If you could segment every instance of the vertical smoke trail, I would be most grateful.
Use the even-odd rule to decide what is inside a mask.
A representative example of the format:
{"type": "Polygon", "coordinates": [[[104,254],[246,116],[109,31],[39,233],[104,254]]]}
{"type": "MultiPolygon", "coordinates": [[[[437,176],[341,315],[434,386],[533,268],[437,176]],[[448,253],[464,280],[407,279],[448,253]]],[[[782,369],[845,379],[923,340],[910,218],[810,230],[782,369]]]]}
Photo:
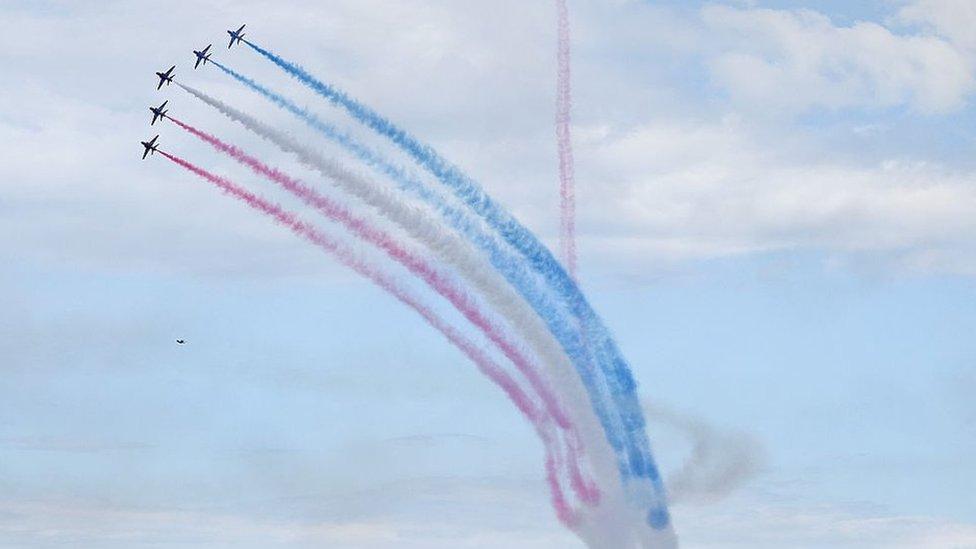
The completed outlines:
{"type": "Polygon", "coordinates": [[[571,132],[571,110],[572,106],[571,87],[571,50],[569,14],[566,0],[556,0],[558,33],[557,70],[556,130],[559,162],[561,214],[560,218],[562,255],[569,275],[575,277],[577,261],[575,218],[576,214],[574,160],[573,156],[571,132]]]}
{"type": "Polygon", "coordinates": [[[557,89],[556,112],[556,130],[560,187],[560,241],[563,261],[570,276],[576,277],[577,267],[575,182],[575,174],[571,132],[571,111],[572,107],[571,84],[571,49],[569,14],[566,0],[556,0],[557,16],[557,89]]]}
{"type": "MultiPolygon", "coordinates": [[[[573,336],[565,330],[560,331],[561,339],[554,340],[547,328],[566,326],[558,321],[560,315],[545,293],[539,290],[519,262],[494,241],[478,231],[471,219],[452,209],[447,216],[449,223],[487,253],[489,261],[536,310],[544,312],[541,319],[506,287],[505,283],[465,241],[443,227],[424,210],[405,204],[382,185],[346,169],[334,160],[323,157],[317,150],[297,141],[289,135],[263,124],[251,116],[191,87],[178,83],[184,90],[283,150],[295,154],[302,163],[319,172],[335,185],[373,207],[431,250],[440,255],[488,299],[489,303],[503,314],[513,326],[517,326],[548,369],[552,370],[553,382],[575,410],[585,409],[586,395],[578,381],[566,375],[573,369],[561,349],[562,342],[573,336]]],[[[578,439],[573,444],[576,449],[570,453],[571,479],[574,489],[584,502],[595,503],[599,497],[599,490],[585,478],[574,457],[593,452],[578,439]]],[[[588,416],[577,418],[579,429],[596,434],[598,427],[589,425],[588,416]]]]}
{"type": "Polygon", "coordinates": [[[532,267],[560,294],[580,323],[581,330],[585,332],[606,385],[606,396],[599,384],[593,383],[585,366],[577,364],[580,375],[591,391],[594,409],[603,424],[608,441],[618,453],[621,478],[631,500],[647,509],[645,522],[657,531],[670,529],[670,520],[663,483],[651,452],[645,429],[645,423],[636,392],[636,383],[626,361],[609,332],[573,280],[548,249],[527,229],[499,205],[474,181],[434,150],[365,105],[353,99],[345,93],[316,79],[305,70],[250,42],[245,41],[253,49],[273,62],[308,87],[342,108],[359,121],[392,142],[438,179],[523,255],[532,267]],[[610,410],[605,402],[606,397],[614,403],[610,410]]]}
{"type": "Polygon", "coordinates": [[[557,515],[571,527],[575,512],[566,505],[562,489],[555,474],[558,452],[554,445],[550,427],[544,414],[520,388],[517,383],[480,348],[456,330],[396,283],[394,279],[366,263],[354,253],[310,224],[301,220],[281,207],[248,191],[226,179],[211,173],[181,158],[159,150],[163,156],[214,185],[226,193],[274,219],[278,223],[332,255],[345,265],[371,281],[417,313],[432,327],[438,331],[472,361],[482,373],[502,389],[517,408],[532,424],[545,446],[547,477],[557,515]]]}

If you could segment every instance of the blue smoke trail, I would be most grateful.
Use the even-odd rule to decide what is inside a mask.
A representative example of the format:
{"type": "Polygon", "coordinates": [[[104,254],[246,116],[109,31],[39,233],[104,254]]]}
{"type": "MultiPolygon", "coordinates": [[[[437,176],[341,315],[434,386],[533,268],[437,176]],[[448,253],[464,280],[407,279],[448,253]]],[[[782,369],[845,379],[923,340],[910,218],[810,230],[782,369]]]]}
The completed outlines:
{"type": "Polygon", "coordinates": [[[641,497],[650,507],[647,518],[649,524],[656,528],[666,528],[670,522],[659,472],[651,454],[641,409],[636,394],[636,385],[626,362],[609,333],[578,288],[549,250],[529,231],[497,204],[472,180],[444,159],[435,151],[369,108],[340,91],[319,81],[299,67],[245,40],[248,45],[321,95],[343,108],[362,123],[392,141],[436,177],[527,259],[532,269],[541,274],[568,306],[585,330],[594,348],[584,349],[577,334],[558,319],[555,308],[535,290],[519,261],[507,256],[460,213],[446,205],[438,195],[345,134],[279,95],[214,61],[220,69],[299,118],[349,150],[367,164],[391,177],[407,190],[430,202],[453,226],[487,253],[491,262],[535,309],[572,360],[589,394],[594,410],[604,429],[607,439],[618,455],[618,467],[624,480],[649,480],[654,492],[641,497]],[[586,358],[589,351],[593,351],[607,387],[603,387],[594,377],[586,358]],[[606,392],[613,401],[620,419],[613,417],[601,395],[606,392]]]}

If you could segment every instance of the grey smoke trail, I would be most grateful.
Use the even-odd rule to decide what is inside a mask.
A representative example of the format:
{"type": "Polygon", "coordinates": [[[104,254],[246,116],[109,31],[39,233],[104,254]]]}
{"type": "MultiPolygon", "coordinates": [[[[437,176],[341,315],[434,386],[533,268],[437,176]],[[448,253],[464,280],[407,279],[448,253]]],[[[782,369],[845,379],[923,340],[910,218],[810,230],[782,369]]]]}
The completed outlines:
{"type": "MultiPolygon", "coordinates": [[[[177,83],[184,90],[284,151],[294,154],[304,165],[320,173],[339,188],[374,208],[457,270],[507,322],[510,327],[516,329],[539,359],[549,382],[560,389],[556,393],[568,397],[563,407],[573,411],[578,429],[588,436],[572,428],[567,432],[569,448],[581,450],[591,456],[600,449],[581,448],[582,440],[595,441],[603,440],[596,418],[589,414],[589,400],[571,362],[544,323],[535,312],[467,241],[450,231],[424,209],[406,203],[386,188],[371,179],[347,169],[334,159],[327,158],[285,133],[273,128],[205,93],[183,84],[177,83]]],[[[591,482],[579,477],[572,480],[577,494],[583,502],[594,503],[596,498],[591,482]]]]}
{"type": "Polygon", "coordinates": [[[761,471],[765,459],[762,445],[754,436],[741,432],[720,430],[699,418],[678,412],[658,404],[643,403],[648,423],[667,426],[688,437],[692,450],[683,465],[667,477],[666,483],[671,501],[675,503],[710,503],[724,498],[753,478],[761,471]]]}
{"type": "Polygon", "coordinates": [[[557,100],[556,127],[558,154],[559,159],[561,244],[563,258],[569,275],[575,277],[577,264],[576,233],[576,208],[574,162],[572,146],[571,123],[572,96],[571,91],[570,27],[567,0],[556,0],[558,37],[557,58],[557,100]]]}

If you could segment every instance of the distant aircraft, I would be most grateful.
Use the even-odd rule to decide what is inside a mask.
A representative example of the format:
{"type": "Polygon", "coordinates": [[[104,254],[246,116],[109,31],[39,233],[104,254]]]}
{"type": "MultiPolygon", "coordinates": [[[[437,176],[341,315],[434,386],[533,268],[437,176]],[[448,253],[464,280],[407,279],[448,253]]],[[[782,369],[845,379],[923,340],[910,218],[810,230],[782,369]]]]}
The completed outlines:
{"type": "Polygon", "coordinates": [[[246,25],[242,25],[237,31],[227,30],[227,32],[231,37],[230,42],[227,49],[229,49],[235,44],[235,40],[239,44],[242,40],[244,36],[243,31],[246,25]]]}
{"type": "Polygon", "coordinates": [[[160,106],[156,107],[150,107],[149,109],[153,114],[151,125],[153,125],[157,119],[164,118],[167,116],[167,111],[164,109],[169,100],[165,100],[160,106]]]}
{"type": "Polygon", "coordinates": [[[194,67],[195,70],[203,61],[204,65],[209,59],[210,55],[208,52],[212,45],[212,43],[205,48],[201,51],[194,50],[193,52],[196,57],[196,61],[194,67]]]}
{"type": "Polygon", "coordinates": [[[153,139],[148,142],[144,141],[141,142],[145,149],[142,159],[145,160],[148,154],[156,152],[158,145],[156,142],[159,136],[158,133],[153,139]]]}
{"type": "Polygon", "coordinates": [[[177,338],[176,343],[180,345],[184,345],[186,342],[186,341],[182,339],[178,339],[177,338]]]}
{"type": "Polygon", "coordinates": [[[161,89],[162,85],[165,83],[167,85],[173,81],[175,65],[168,69],[165,73],[161,72],[155,72],[160,79],[159,85],[157,86],[157,90],[161,89]]]}

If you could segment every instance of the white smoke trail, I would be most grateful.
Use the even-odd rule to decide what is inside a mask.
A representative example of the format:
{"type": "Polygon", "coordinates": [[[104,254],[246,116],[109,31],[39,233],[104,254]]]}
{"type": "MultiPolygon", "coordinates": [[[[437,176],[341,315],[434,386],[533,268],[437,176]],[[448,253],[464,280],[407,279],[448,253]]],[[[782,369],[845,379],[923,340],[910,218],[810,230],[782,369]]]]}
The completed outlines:
{"type": "Polygon", "coordinates": [[[585,442],[585,450],[593,474],[598,478],[601,492],[619,484],[614,458],[590,405],[584,389],[571,362],[543,322],[527,304],[468,242],[451,231],[445,230],[442,224],[423,209],[406,203],[377,182],[347,169],[334,159],[327,158],[288,135],[264,124],[249,115],[189,86],[177,83],[181,88],[284,151],[294,154],[304,165],[320,173],[339,188],[374,208],[450,265],[520,334],[543,364],[546,377],[564,400],[563,405],[573,416],[578,432],[569,434],[571,446],[575,437],[585,442]]]}
{"type": "Polygon", "coordinates": [[[663,425],[674,429],[688,438],[691,445],[690,454],[680,468],[669,475],[666,482],[670,500],[675,503],[710,503],[726,497],[760,472],[764,459],[762,445],[753,435],[735,431],[723,431],[698,418],[668,408],[659,404],[651,404],[644,402],[644,410],[649,423],[653,425],[663,425]]]}

